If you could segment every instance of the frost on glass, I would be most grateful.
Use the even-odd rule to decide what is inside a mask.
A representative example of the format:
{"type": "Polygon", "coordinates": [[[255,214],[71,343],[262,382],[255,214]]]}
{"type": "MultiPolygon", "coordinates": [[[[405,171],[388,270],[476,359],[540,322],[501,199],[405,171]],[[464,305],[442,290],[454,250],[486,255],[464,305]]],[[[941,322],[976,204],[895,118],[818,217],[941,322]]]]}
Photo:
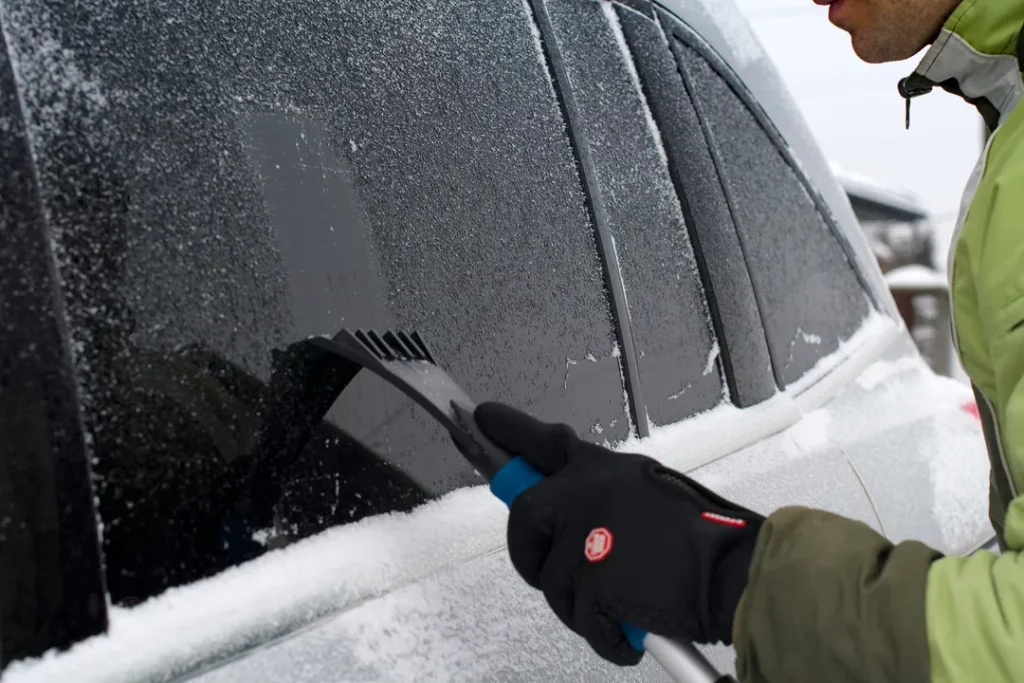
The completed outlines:
{"type": "Polygon", "coordinates": [[[326,527],[400,509],[479,480],[442,431],[397,392],[363,372],[285,461],[272,529],[252,530],[237,522],[247,509],[240,505],[263,433],[287,429],[311,404],[296,391],[323,374],[286,371],[273,349],[344,326],[416,329],[471,397],[507,401],[550,420],[567,421],[588,438],[618,440],[629,434],[603,274],[563,119],[528,10],[522,1],[352,4],[237,0],[220,4],[17,0],[0,5],[25,112],[53,243],[97,478],[110,589],[115,604],[129,603],[209,574],[326,527]],[[268,408],[272,399],[284,395],[286,410],[268,408]]]}
{"type": "Polygon", "coordinates": [[[697,0],[688,4],[686,16],[698,13],[705,15],[701,18],[709,24],[709,29],[721,35],[733,54],[736,65],[742,67],[766,59],[765,51],[752,29],[748,20],[733,0],[697,0]]]}
{"type": "Polygon", "coordinates": [[[654,424],[668,424],[714,406],[722,399],[723,385],[719,364],[712,358],[712,369],[706,372],[715,342],[680,203],[669,175],[666,155],[614,8],[611,3],[586,0],[561,0],[547,3],[561,54],[574,89],[574,96],[581,115],[580,139],[590,150],[626,293],[645,401],[654,424]]]}
{"type": "Polygon", "coordinates": [[[725,183],[745,254],[751,265],[751,274],[777,378],[784,388],[798,379],[821,359],[837,349],[841,340],[852,336],[872,309],[866,294],[840,243],[817,209],[804,184],[739,97],[702,56],[684,45],[678,45],[683,65],[690,77],[722,162],[725,183]]]}

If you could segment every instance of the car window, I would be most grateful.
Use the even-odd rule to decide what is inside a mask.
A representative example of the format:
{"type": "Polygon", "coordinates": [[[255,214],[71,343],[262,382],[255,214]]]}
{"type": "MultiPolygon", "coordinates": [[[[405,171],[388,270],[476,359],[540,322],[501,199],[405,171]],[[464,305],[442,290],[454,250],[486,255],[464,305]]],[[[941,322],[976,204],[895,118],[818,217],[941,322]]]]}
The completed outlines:
{"type": "Polygon", "coordinates": [[[820,212],[802,177],[775,143],[735,88],[741,87],[736,79],[726,80],[700,52],[674,38],[674,47],[685,76],[690,80],[699,109],[720,162],[721,176],[749,267],[770,350],[776,380],[783,388],[801,377],[820,360],[837,349],[841,341],[853,335],[872,307],[855,269],[824,215],[820,212]]]}
{"type": "Polygon", "coordinates": [[[589,0],[565,0],[547,5],[580,116],[579,133],[593,163],[626,294],[644,399],[653,425],[671,423],[713,407],[723,399],[723,377],[716,338],[679,199],[670,177],[660,131],[654,122],[617,15],[611,3],[596,3],[589,0]]]}
{"type": "MultiPolygon", "coordinates": [[[[749,274],[742,257],[742,251],[702,124],[681,78],[679,68],[651,5],[636,0],[628,8],[619,4],[612,5],[641,90],[648,106],[651,122],[662,142],[660,150],[682,212],[687,237],[694,254],[694,265],[701,282],[718,348],[712,345],[708,358],[717,350],[717,362],[723,369],[729,399],[736,406],[747,407],[768,399],[778,391],[771,373],[771,363],[749,274]]],[[[650,254],[651,261],[658,263],[673,251],[650,254]]],[[[657,178],[658,169],[652,169],[649,177],[657,178]]]]}
{"type": "MultiPolygon", "coordinates": [[[[366,373],[357,376],[328,411],[316,386],[342,382],[320,358],[295,357],[293,343],[345,327],[417,329],[471,397],[509,402],[551,420],[567,421],[589,439],[617,441],[629,434],[620,365],[603,273],[561,110],[526,5],[517,1],[420,3],[404,0],[371,6],[256,0],[215,6],[136,5],[60,25],[61,50],[34,53],[28,41],[20,47],[23,81],[48,77],[41,60],[63,59],[71,94],[26,87],[45,200],[61,222],[61,202],[102,174],[122,212],[97,212],[56,227],[59,262],[97,476],[109,589],[116,604],[134,601],[258,555],[276,544],[380,512],[404,509],[478,479],[441,430],[403,396],[366,373]],[[280,465],[275,501],[245,495],[270,433],[280,465]],[[51,97],[85,97],[93,108],[92,123],[65,119],[51,97]],[[273,512],[269,530],[249,525],[253,509],[273,512]],[[326,419],[307,425],[303,416],[326,411],[326,419]]],[[[18,35],[46,36],[45,26],[18,35]]]]}

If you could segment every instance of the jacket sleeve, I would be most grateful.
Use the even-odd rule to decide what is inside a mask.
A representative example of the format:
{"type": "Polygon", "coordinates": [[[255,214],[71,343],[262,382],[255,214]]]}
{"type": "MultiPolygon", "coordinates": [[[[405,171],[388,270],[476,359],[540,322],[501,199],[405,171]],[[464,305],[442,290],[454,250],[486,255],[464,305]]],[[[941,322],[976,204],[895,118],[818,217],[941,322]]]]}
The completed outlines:
{"type": "Polygon", "coordinates": [[[940,554],[921,543],[910,541],[894,545],[865,524],[825,512],[797,506],[779,509],[768,518],[760,533],[751,567],[749,583],[737,609],[734,627],[737,673],[742,683],[929,683],[928,633],[925,624],[928,575],[940,554]]]}

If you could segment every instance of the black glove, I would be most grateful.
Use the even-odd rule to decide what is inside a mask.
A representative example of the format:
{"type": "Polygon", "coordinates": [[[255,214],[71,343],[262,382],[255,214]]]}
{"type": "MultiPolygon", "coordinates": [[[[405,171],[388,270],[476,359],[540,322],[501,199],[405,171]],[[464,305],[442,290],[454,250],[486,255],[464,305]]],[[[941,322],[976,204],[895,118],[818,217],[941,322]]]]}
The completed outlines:
{"type": "Polygon", "coordinates": [[[579,439],[569,426],[543,423],[516,409],[497,403],[481,404],[474,416],[481,430],[496,443],[549,476],[520,495],[511,506],[507,537],[512,564],[530,585],[542,591],[555,613],[569,628],[584,638],[600,656],[618,665],[638,664],[643,654],[630,646],[620,627],[620,621],[657,634],[702,643],[722,642],[730,645],[734,611],[747,584],[750,561],[763,517],[729,502],[682,475],[645,456],[615,452],[579,439]]]}

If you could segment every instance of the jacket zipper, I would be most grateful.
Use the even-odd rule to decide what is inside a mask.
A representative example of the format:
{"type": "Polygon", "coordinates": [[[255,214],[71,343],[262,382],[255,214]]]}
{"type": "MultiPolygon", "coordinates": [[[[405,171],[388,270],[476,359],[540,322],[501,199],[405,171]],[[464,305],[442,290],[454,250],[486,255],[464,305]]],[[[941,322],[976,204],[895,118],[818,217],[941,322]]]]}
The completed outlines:
{"type": "Polygon", "coordinates": [[[960,356],[959,340],[955,324],[955,310],[953,300],[953,281],[956,247],[961,233],[964,227],[970,207],[984,172],[990,148],[995,137],[994,133],[989,138],[985,145],[978,161],[967,182],[958,217],[947,253],[947,276],[949,287],[950,324],[953,341],[958,357],[960,356]]]}

